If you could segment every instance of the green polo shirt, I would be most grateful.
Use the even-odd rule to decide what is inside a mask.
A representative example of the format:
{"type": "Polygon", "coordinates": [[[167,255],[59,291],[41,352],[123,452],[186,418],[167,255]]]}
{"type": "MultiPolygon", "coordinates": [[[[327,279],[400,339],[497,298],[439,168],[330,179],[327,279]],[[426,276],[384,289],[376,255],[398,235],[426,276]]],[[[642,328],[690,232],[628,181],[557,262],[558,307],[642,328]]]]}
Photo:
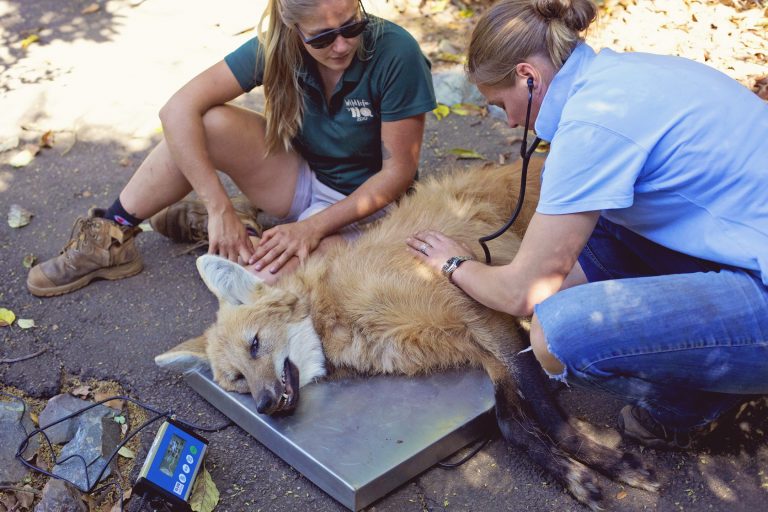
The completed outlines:
{"type": "MultiPolygon", "coordinates": [[[[304,67],[300,70],[299,81],[304,93],[304,117],[301,131],[294,139],[294,147],[304,158],[322,183],[344,194],[349,194],[382,168],[381,139],[381,123],[399,120],[430,111],[436,107],[429,62],[412,36],[405,30],[394,23],[371,16],[371,22],[364,33],[365,47],[372,50],[365,61],[355,57],[337,85],[330,100],[326,102],[315,60],[304,52],[304,67]]],[[[258,50],[258,42],[255,37],[224,58],[245,93],[262,84],[263,76],[263,55],[258,50]]]]}

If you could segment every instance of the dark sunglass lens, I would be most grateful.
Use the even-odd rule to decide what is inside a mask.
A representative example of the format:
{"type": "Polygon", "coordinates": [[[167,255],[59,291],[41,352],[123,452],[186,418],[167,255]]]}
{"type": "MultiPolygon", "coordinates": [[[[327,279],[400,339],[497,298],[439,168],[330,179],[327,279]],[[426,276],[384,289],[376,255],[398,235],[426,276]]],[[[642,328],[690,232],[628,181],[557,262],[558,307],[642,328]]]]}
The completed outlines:
{"type": "Polygon", "coordinates": [[[351,38],[356,37],[362,33],[366,26],[367,22],[365,20],[340,28],[340,32],[343,37],[347,38],[351,38]]]}
{"type": "Polygon", "coordinates": [[[329,46],[333,43],[336,38],[337,34],[335,33],[326,33],[314,38],[306,42],[311,46],[316,49],[321,49],[325,48],[329,46]]]}

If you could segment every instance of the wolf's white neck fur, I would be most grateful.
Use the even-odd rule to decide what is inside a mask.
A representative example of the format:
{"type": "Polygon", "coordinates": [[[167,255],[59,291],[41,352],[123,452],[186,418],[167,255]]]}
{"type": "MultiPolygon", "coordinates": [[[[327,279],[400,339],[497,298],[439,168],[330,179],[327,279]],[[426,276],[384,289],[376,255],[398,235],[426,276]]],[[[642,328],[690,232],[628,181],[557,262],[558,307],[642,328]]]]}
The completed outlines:
{"type": "MultiPolygon", "coordinates": [[[[325,359],[320,338],[315,330],[309,316],[298,322],[288,325],[288,356],[292,363],[298,367],[300,379],[300,387],[326,375],[325,359]]],[[[282,366],[282,360],[278,363],[282,366]]]]}

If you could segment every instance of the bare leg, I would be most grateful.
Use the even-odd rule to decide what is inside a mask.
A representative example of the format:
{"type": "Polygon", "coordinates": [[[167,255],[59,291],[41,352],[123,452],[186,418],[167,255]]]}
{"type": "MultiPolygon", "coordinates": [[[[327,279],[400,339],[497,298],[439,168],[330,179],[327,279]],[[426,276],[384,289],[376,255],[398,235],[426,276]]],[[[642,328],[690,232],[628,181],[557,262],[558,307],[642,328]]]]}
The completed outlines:
{"type": "Polygon", "coordinates": [[[530,340],[533,351],[536,358],[539,362],[544,370],[550,375],[558,375],[562,374],[565,368],[562,364],[554,355],[549,352],[547,341],[545,335],[536,315],[533,315],[531,323],[530,340]]]}
{"type": "MultiPolygon", "coordinates": [[[[216,168],[227,174],[254,205],[273,215],[282,216],[287,214],[292,202],[301,158],[295,152],[277,152],[267,158],[264,140],[266,125],[263,116],[255,112],[229,105],[222,105],[211,109],[203,117],[208,154],[216,168]]],[[[127,211],[139,218],[147,218],[181,199],[193,189],[172,158],[166,144],[163,140],[139,167],[119,196],[121,202],[127,211]]]]}

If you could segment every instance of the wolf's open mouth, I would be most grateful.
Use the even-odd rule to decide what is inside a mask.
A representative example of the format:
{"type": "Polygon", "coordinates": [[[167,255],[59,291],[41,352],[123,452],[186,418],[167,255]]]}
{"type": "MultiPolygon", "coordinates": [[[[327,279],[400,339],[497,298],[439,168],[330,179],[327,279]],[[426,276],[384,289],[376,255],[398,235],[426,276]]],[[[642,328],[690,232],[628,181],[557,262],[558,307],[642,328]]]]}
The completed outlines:
{"type": "Polygon", "coordinates": [[[293,410],[298,402],[299,394],[299,369],[291,362],[289,358],[285,358],[281,379],[283,391],[279,398],[277,407],[275,412],[285,412],[293,410]]]}

